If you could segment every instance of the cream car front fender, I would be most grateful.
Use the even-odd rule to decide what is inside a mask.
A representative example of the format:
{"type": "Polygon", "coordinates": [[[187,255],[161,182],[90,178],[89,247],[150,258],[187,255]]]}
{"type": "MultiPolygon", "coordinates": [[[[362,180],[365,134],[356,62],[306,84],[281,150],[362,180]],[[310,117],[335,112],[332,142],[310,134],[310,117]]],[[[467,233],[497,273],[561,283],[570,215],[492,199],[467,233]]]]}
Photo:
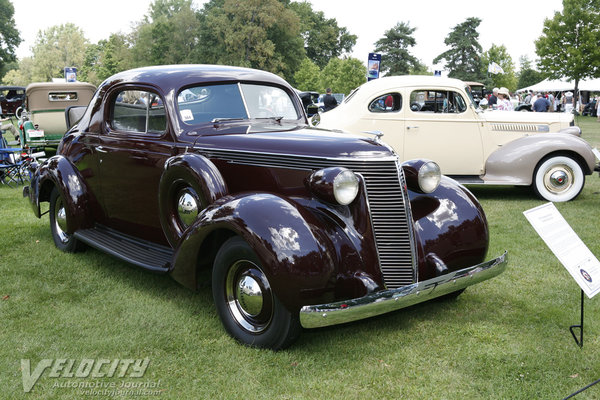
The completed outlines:
{"type": "Polygon", "coordinates": [[[561,133],[549,133],[547,134],[538,134],[519,138],[500,147],[487,158],[485,165],[485,173],[482,177],[485,183],[494,184],[531,185],[535,168],[542,159],[551,154],[561,154],[570,156],[578,161],[587,176],[595,170],[596,159],[591,147],[585,140],[571,134],[561,133]]]}

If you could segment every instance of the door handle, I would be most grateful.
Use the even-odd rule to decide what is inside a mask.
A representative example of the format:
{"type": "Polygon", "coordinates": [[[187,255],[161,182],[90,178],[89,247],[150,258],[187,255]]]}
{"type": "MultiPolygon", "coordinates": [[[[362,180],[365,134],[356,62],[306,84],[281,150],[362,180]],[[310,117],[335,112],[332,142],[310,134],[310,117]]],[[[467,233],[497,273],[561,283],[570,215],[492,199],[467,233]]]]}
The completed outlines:
{"type": "Polygon", "coordinates": [[[409,130],[413,129],[417,129],[420,127],[416,126],[407,126],[406,129],[409,130]]]}
{"type": "Polygon", "coordinates": [[[97,146],[96,149],[98,152],[103,153],[107,153],[108,151],[101,146],[97,146]]]}

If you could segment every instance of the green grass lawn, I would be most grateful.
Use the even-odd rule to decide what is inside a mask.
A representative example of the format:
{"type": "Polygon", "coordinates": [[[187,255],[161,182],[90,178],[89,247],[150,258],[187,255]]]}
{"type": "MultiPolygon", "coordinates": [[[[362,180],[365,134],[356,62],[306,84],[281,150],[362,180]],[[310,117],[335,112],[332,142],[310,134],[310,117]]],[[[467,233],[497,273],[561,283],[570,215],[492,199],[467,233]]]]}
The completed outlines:
{"type": "MultiPolygon", "coordinates": [[[[470,288],[455,301],[434,301],[356,323],[316,330],[306,330],[292,348],[278,352],[248,348],[238,344],[225,333],[216,314],[209,285],[196,292],[185,289],[167,277],[148,273],[94,250],[68,255],[54,248],[46,216],[36,220],[19,190],[0,186],[0,399],[88,398],[93,396],[64,384],[148,384],[147,392],[128,393],[123,398],[229,399],[237,398],[294,399],[559,399],[600,378],[600,307],[597,299],[585,300],[585,333],[583,350],[576,346],[568,327],[579,322],[580,289],[531,227],[521,212],[544,203],[525,188],[473,187],[487,214],[491,233],[489,257],[509,251],[510,263],[504,275],[470,288]],[[144,378],[53,378],[47,369],[29,393],[23,393],[21,359],[30,359],[32,371],[41,359],[74,359],[76,367],[83,359],[150,359],[144,378]]],[[[600,180],[597,174],[588,177],[583,193],[574,201],[556,206],[595,255],[600,256],[598,236],[600,193],[600,180]]],[[[590,144],[600,147],[600,125],[595,118],[581,117],[578,122],[590,144]]],[[[600,399],[600,384],[579,395],[575,399],[600,399]]]]}

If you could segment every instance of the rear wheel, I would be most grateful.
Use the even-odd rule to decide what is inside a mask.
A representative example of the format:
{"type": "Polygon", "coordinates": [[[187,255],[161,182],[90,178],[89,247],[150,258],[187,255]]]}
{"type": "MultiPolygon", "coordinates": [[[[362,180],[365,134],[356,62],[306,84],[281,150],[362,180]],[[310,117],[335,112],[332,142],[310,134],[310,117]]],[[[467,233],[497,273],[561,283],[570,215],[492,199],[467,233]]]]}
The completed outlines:
{"type": "Polygon", "coordinates": [[[56,247],[65,252],[74,252],[79,251],[82,247],[82,243],[77,240],[73,235],[67,233],[67,223],[69,216],[64,201],[60,192],[55,186],[51,192],[50,201],[50,206],[49,210],[50,218],[50,225],[53,238],[56,247]]]}
{"type": "Polygon", "coordinates": [[[574,199],[581,191],[584,185],[585,177],[582,169],[579,163],[569,156],[551,156],[542,160],[534,172],[533,186],[536,193],[542,199],[553,202],[562,202],[574,199]]]}
{"type": "Polygon", "coordinates": [[[217,253],[213,268],[212,285],[213,295],[218,314],[225,328],[230,335],[246,345],[277,350],[287,347],[296,339],[300,332],[300,326],[298,317],[286,309],[273,292],[268,278],[256,255],[248,244],[241,237],[233,237],[225,242],[217,253]]]}

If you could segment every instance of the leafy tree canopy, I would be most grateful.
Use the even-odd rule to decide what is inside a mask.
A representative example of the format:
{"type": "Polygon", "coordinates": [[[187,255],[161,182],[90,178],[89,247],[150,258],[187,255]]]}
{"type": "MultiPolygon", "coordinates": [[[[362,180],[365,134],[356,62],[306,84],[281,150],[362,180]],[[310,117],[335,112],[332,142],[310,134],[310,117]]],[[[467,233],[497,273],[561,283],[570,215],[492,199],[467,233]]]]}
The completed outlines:
{"type": "Polygon", "coordinates": [[[514,92],[517,88],[517,80],[515,72],[515,67],[511,57],[504,45],[497,46],[493,44],[489,50],[483,53],[482,58],[482,75],[486,76],[489,64],[493,62],[499,65],[504,72],[496,74],[489,74],[485,80],[485,84],[487,88],[496,87],[505,87],[514,92]]]}
{"type": "Polygon", "coordinates": [[[0,79],[3,76],[8,65],[16,60],[15,52],[21,41],[20,35],[18,31],[15,27],[14,14],[14,8],[11,1],[7,0],[0,0],[0,79]]]}
{"type": "Polygon", "coordinates": [[[308,1],[302,2],[293,2],[289,4],[289,8],[297,14],[300,19],[300,33],[304,41],[304,47],[308,58],[322,68],[328,63],[331,58],[336,58],[351,52],[354,45],[356,44],[357,36],[349,33],[345,27],[339,27],[335,18],[327,19],[322,11],[315,12],[308,1]]]}
{"type": "Polygon", "coordinates": [[[465,19],[466,21],[455,26],[445,39],[444,43],[451,48],[439,55],[433,61],[434,65],[444,60],[446,61],[446,69],[450,72],[448,76],[468,81],[479,81],[483,79],[481,58],[482,48],[478,41],[479,35],[477,30],[482,20],[478,18],[473,17],[465,19]]]}
{"type": "Polygon", "coordinates": [[[375,44],[375,52],[382,54],[381,71],[387,75],[402,75],[409,74],[415,70],[422,70],[420,61],[409,52],[409,47],[414,47],[416,44],[413,34],[416,29],[411,27],[408,22],[399,22],[393,28],[386,31],[383,38],[379,39],[375,44]]]}
{"type": "Polygon", "coordinates": [[[577,87],[579,80],[589,77],[600,77],[600,0],[563,0],[563,12],[556,12],[552,19],[545,19],[543,33],[535,43],[536,47],[536,52],[539,57],[539,69],[552,78],[558,79],[564,77],[571,80],[575,80],[577,87]]]}

